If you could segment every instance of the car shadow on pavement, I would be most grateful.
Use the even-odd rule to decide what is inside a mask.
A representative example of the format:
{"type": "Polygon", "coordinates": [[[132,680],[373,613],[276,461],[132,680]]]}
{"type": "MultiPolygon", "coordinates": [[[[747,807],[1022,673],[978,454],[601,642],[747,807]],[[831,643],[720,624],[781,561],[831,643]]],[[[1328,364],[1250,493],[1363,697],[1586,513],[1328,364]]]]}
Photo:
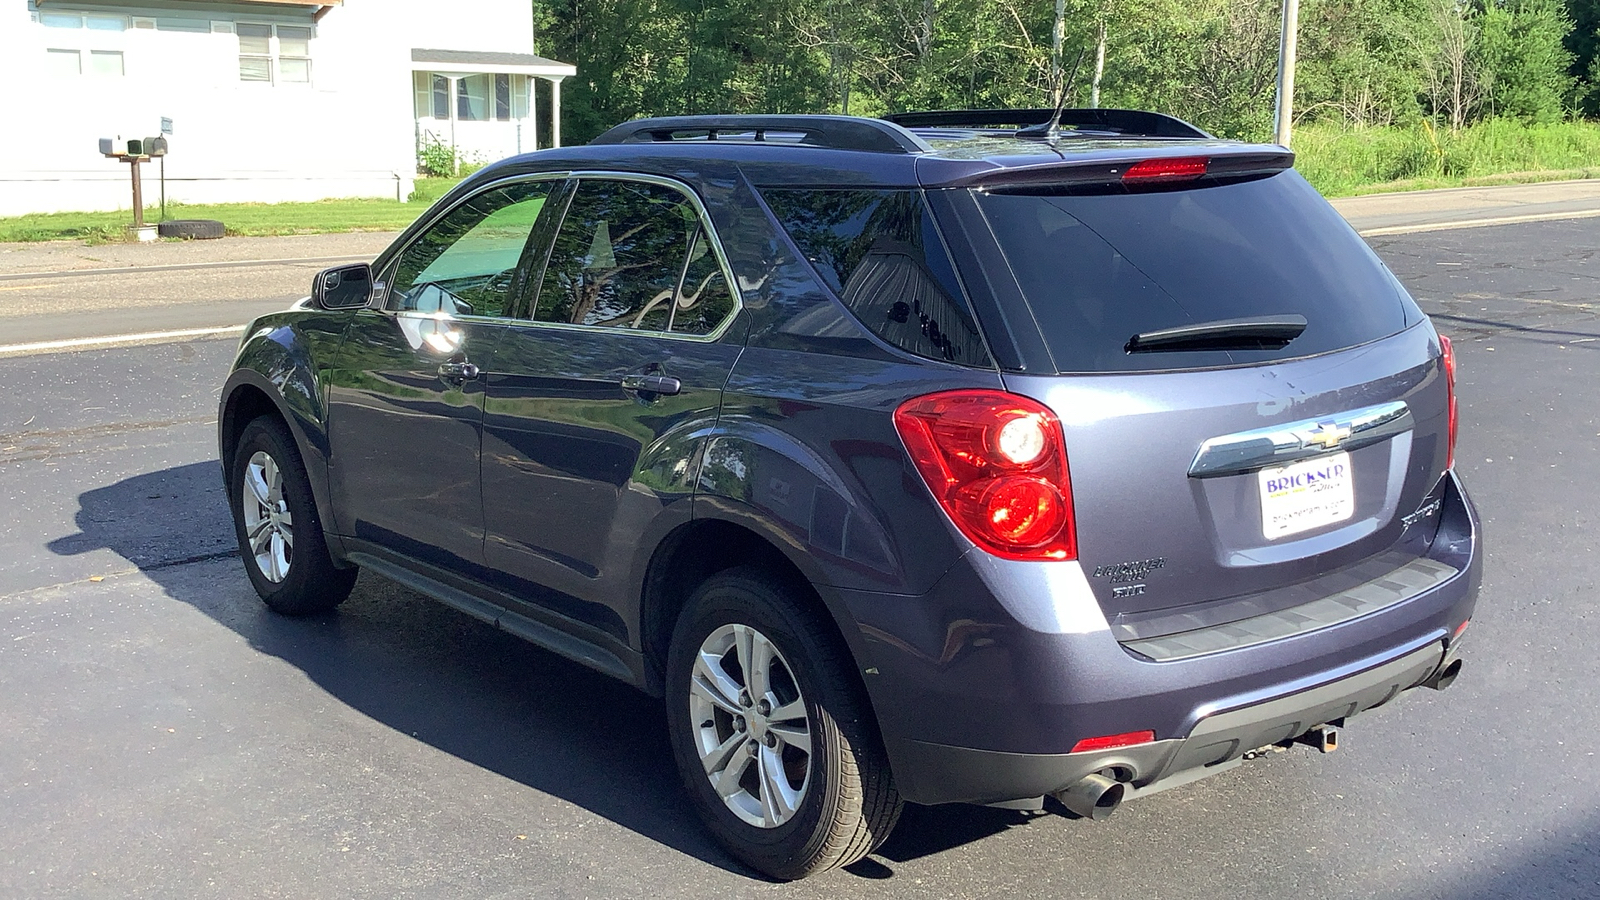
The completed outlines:
{"type": "Polygon", "coordinates": [[[657,700],[376,576],[362,574],[349,600],[330,616],[295,619],[274,615],[258,601],[241,567],[228,581],[197,576],[190,562],[232,554],[233,526],[223,498],[221,470],[213,461],[140,475],[81,495],[76,523],[81,532],[50,542],[51,551],[67,556],[107,547],[133,563],[172,598],[188,604],[246,639],[253,648],[293,665],[334,698],[395,731],[533,789],[577,805],[673,849],[741,875],[752,875],[723,853],[700,826],[683,797],[665,733],[664,709],[657,700]],[[171,507],[151,516],[152,502],[171,507]]]}

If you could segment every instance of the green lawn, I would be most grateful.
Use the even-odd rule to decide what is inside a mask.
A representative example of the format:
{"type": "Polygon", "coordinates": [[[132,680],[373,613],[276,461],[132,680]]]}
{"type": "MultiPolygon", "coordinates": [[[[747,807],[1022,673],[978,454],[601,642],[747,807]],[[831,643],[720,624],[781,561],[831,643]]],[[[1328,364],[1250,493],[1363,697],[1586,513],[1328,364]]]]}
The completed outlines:
{"type": "MultiPolygon", "coordinates": [[[[419,178],[409,202],[363,198],[275,204],[253,203],[194,205],[168,203],[168,219],[213,219],[223,221],[229,235],[274,235],[361,231],[392,231],[402,229],[460,180],[445,178],[419,178]]],[[[131,211],[39,214],[0,219],[0,242],[77,239],[99,242],[122,239],[125,226],[131,223],[131,211]]],[[[159,207],[146,209],[146,223],[153,224],[160,219],[159,207]]]]}
{"type": "MultiPolygon", "coordinates": [[[[1600,123],[1578,122],[1531,125],[1491,119],[1452,133],[1422,126],[1355,129],[1328,125],[1303,125],[1294,132],[1296,167],[1327,196],[1347,196],[1381,192],[1600,177],[1600,123]]],[[[168,204],[168,218],[203,218],[223,221],[230,235],[272,235],[355,231],[390,231],[402,229],[460,179],[422,178],[408,203],[374,199],[348,199],[303,203],[192,205],[168,204]]],[[[99,242],[122,239],[129,211],[105,213],[62,213],[0,218],[0,242],[77,239],[99,242]]],[[[159,210],[147,210],[147,222],[157,222],[159,210]]]]}
{"type": "Polygon", "coordinates": [[[1323,193],[1334,197],[1384,192],[1600,177],[1600,123],[1576,122],[1528,125],[1502,120],[1488,120],[1453,133],[1421,126],[1356,129],[1318,125],[1296,128],[1293,138],[1297,169],[1323,193]]]}

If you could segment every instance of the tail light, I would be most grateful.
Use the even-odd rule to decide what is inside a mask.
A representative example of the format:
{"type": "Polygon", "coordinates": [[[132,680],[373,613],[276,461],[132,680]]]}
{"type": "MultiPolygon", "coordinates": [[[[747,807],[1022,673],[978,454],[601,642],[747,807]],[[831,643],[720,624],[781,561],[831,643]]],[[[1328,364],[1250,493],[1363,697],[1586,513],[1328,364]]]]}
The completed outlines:
{"type": "Polygon", "coordinates": [[[1206,157],[1151,158],[1134,164],[1123,173],[1122,181],[1126,183],[1158,183],[1198,179],[1206,174],[1210,160],[1206,157]]]}
{"type": "Polygon", "coordinates": [[[1458,407],[1455,387],[1456,381],[1456,360],[1450,338],[1440,335],[1441,359],[1446,378],[1448,413],[1448,438],[1447,467],[1453,470],[1458,431],[1458,407]]]}
{"type": "Polygon", "coordinates": [[[922,478],[956,527],[980,548],[1006,559],[1071,560],[1077,557],[1073,505],[1065,445],[1059,421],[1048,408],[1031,399],[998,391],[964,390],[931,394],[907,401],[894,412],[895,426],[922,478]]]}

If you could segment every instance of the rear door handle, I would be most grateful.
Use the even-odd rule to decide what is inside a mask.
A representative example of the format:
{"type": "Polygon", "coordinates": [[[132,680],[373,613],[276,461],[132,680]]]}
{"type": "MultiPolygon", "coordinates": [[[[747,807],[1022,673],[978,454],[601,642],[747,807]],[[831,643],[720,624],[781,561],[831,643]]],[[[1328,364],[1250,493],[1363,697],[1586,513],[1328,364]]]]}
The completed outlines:
{"type": "Polygon", "coordinates": [[[646,375],[633,374],[622,377],[621,386],[624,390],[628,390],[661,395],[678,395],[681,390],[681,383],[677,378],[660,375],[646,375]]]}
{"type": "Polygon", "coordinates": [[[445,362],[440,365],[438,369],[439,376],[446,381],[455,384],[463,384],[467,381],[476,379],[480,375],[480,370],[476,365],[469,362],[445,362]]]}

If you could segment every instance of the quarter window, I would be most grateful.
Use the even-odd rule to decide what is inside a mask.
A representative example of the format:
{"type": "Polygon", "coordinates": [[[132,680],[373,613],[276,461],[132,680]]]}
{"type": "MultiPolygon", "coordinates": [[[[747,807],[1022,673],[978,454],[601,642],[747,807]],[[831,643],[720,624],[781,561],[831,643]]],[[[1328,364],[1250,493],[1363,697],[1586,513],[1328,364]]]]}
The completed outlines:
{"type": "Polygon", "coordinates": [[[540,321],[704,335],[714,331],[733,310],[733,300],[722,267],[696,208],[684,193],[664,185],[624,180],[587,179],[580,182],[552,248],[534,316],[540,321]]]}
{"type": "Polygon", "coordinates": [[[532,229],[550,192],[551,181],[516,183],[486,190],[454,208],[401,253],[391,282],[389,308],[398,311],[442,312],[447,314],[504,317],[513,314],[518,268],[532,229]]]}
{"type": "Polygon", "coordinates": [[[762,193],[776,217],[825,282],[860,321],[886,342],[916,355],[976,366],[993,366],[920,192],[887,190],[769,190],[762,193]]]}

